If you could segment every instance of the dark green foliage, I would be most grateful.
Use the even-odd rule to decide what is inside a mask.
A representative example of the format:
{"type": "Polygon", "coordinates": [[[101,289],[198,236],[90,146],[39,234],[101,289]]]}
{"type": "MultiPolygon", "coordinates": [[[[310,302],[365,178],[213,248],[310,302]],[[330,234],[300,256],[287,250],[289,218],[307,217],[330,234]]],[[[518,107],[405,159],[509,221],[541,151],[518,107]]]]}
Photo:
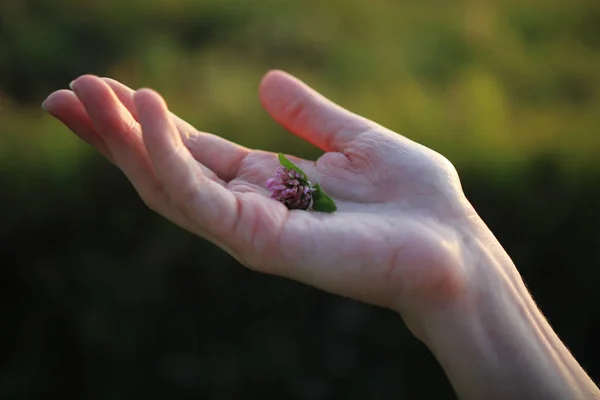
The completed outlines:
{"type": "Polygon", "coordinates": [[[432,84],[444,86],[454,81],[459,74],[469,63],[471,56],[472,49],[470,49],[464,36],[460,31],[441,27],[437,24],[432,24],[421,27],[422,32],[414,36],[411,41],[409,49],[414,56],[411,60],[410,65],[410,72],[413,74],[425,84],[432,84]]]}
{"type": "Polygon", "coordinates": [[[35,0],[24,2],[17,0],[9,0],[0,5],[0,54],[3,60],[0,64],[0,82],[7,93],[19,101],[32,101],[68,83],[75,77],[85,73],[102,74],[117,60],[139,56],[139,51],[154,46],[164,37],[169,37],[186,50],[196,49],[212,40],[221,32],[242,27],[244,20],[243,8],[216,7],[206,2],[197,2],[182,9],[166,10],[158,4],[150,6],[144,0],[133,0],[124,5],[119,1],[105,1],[88,4],[83,8],[81,2],[74,0],[51,1],[35,0]]]}
{"type": "Polygon", "coordinates": [[[64,87],[80,73],[111,75],[135,87],[150,86],[164,93],[172,109],[199,127],[253,147],[311,157],[318,152],[280,129],[260,110],[255,92],[261,75],[269,68],[287,68],[336,101],[440,152],[457,164],[468,197],[514,259],[534,297],[559,334],[593,378],[600,378],[600,234],[600,173],[598,169],[600,102],[599,9],[595,0],[575,0],[460,2],[384,0],[367,4],[364,0],[249,2],[218,0],[111,0],[82,2],[78,0],[1,0],[0,5],[0,241],[2,300],[0,395],[2,399],[80,398],[85,399],[223,399],[246,398],[322,399],[454,398],[449,384],[430,353],[410,335],[396,314],[330,295],[293,282],[248,271],[216,247],[168,223],[148,210],[119,171],[88,152],[57,123],[42,115],[39,105],[49,91],[64,87]]]}

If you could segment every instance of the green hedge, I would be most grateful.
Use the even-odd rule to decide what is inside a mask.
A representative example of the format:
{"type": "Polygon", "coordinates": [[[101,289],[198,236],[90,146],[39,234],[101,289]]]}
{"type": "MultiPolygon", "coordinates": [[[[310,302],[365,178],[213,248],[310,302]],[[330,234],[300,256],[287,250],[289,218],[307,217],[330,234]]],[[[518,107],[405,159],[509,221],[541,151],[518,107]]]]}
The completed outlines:
{"type": "Polygon", "coordinates": [[[600,245],[600,176],[597,159],[600,119],[600,9],[594,0],[421,1],[417,2],[351,0],[252,2],[217,0],[149,0],[80,2],[76,0],[5,0],[0,5],[0,238],[2,245],[3,323],[0,339],[5,356],[0,375],[0,397],[20,399],[72,396],[93,399],[146,398],[247,398],[255,396],[297,399],[345,398],[452,398],[452,391],[434,359],[392,313],[332,296],[298,284],[249,272],[217,248],[173,226],[147,210],[121,174],[88,151],[59,124],[43,114],[38,106],[50,91],[64,87],[80,73],[108,74],[134,87],[151,86],[165,95],[172,109],[198,127],[252,147],[316,157],[317,151],[279,128],[261,111],[256,93],[261,75],[272,67],[289,70],[341,104],[443,153],[458,166],[467,194],[518,265],[531,291],[554,327],[597,382],[600,377],[599,319],[600,245]]]}

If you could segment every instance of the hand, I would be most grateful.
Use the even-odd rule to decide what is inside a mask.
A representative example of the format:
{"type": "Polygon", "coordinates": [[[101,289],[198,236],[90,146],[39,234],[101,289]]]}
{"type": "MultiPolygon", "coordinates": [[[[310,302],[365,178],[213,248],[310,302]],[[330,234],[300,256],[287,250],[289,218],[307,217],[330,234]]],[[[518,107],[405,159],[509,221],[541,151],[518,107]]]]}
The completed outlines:
{"type": "Polygon", "coordinates": [[[332,214],[288,209],[270,198],[265,183],[274,173],[279,164],[275,154],[243,147],[211,134],[200,132],[169,112],[163,99],[151,90],[143,89],[136,92],[115,81],[91,76],[80,77],[71,84],[72,90],[61,90],[50,95],[44,104],[45,109],[120,168],[149,207],[180,226],[215,243],[248,267],[261,272],[283,276],[341,295],[404,312],[416,312],[426,303],[448,300],[460,295],[465,279],[459,229],[473,213],[462,192],[456,171],[444,157],[424,147],[334,104],[291,76],[279,71],[272,71],[264,77],[259,90],[263,106],[279,124],[327,152],[315,162],[290,157],[337,202],[338,211],[332,214]]]}
{"type": "Polygon", "coordinates": [[[445,158],[434,152],[330,102],[288,74],[275,71],[266,75],[260,87],[260,98],[266,110],[284,127],[327,152],[315,162],[292,158],[314,182],[318,182],[335,199],[339,210],[333,214],[291,210],[267,196],[266,183],[279,165],[275,154],[247,149],[213,135],[197,131],[169,112],[161,96],[146,88],[136,92],[113,80],[84,75],[72,84],[73,91],[63,90],[51,94],[43,106],[122,170],[149,207],[184,228],[219,245],[249,268],[294,279],[339,294],[399,311],[412,331],[432,350],[461,398],[598,398],[600,392],[552,330],[535,305],[511,260],[465,199],[455,170],[445,158]]]}

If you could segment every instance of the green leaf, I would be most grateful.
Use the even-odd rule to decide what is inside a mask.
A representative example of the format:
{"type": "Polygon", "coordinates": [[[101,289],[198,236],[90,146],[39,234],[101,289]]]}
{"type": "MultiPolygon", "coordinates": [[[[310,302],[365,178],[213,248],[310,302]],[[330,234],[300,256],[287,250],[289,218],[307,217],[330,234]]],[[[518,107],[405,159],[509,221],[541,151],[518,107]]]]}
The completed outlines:
{"type": "Polygon", "coordinates": [[[284,154],[280,153],[279,152],[278,157],[279,161],[282,166],[288,169],[293,170],[297,172],[301,175],[304,180],[308,180],[307,175],[297,166],[288,159],[284,154]]]}
{"type": "MultiPolygon", "coordinates": [[[[326,212],[331,213],[337,210],[335,203],[322,189],[318,183],[312,187],[316,190],[313,193],[313,202],[312,206],[313,210],[322,212],[326,212]]],[[[290,170],[293,170],[300,174],[305,181],[309,181],[307,175],[297,166],[292,162],[283,154],[279,152],[278,157],[279,161],[282,166],[290,170]]]]}
{"type": "Polygon", "coordinates": [[[320,186],[321,185],[317,184],[312,188],[316,189],[313,195],[313,203],[312,207],[315,211],[326,212],[331,213],[337,210],[335,203],[332,198],[327,195],[320,186]]]}

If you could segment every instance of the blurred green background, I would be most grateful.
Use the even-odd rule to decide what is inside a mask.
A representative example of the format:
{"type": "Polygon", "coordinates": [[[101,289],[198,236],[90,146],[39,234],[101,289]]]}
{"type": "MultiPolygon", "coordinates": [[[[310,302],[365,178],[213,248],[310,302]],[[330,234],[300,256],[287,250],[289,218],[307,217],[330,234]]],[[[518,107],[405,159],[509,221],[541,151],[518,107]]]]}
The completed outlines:
{"type": "Polygon", "coordinates": [[[0,399],[58,398],[71,395],[86,399],[182,398],[260,398],[313,399],[455,398],[447,380],[427,349],[412,337],[394,313],[332,296],[287,280],[250,273],[216,247],[171,225],[148,210],[121,174],[39,108],[45,97],[84,72],[113,77],[132,87],[150,86],[163,93],[173,110],[199,128],[252,147],[318,158],[319,152],[277,126],[258,105],[257,86],[267,69],[280,68],[291,72],[342,105],[443,153],[458,167],[468,197],[514,259],[541,308],[564,341],[597,383],[600,379],[600,161],[600,3],[596,0],[472,0],[468,1],[330,0],[241,1],[197,0],[4,0],[0,1],[0,237],[2,260],[0,399]]]}

